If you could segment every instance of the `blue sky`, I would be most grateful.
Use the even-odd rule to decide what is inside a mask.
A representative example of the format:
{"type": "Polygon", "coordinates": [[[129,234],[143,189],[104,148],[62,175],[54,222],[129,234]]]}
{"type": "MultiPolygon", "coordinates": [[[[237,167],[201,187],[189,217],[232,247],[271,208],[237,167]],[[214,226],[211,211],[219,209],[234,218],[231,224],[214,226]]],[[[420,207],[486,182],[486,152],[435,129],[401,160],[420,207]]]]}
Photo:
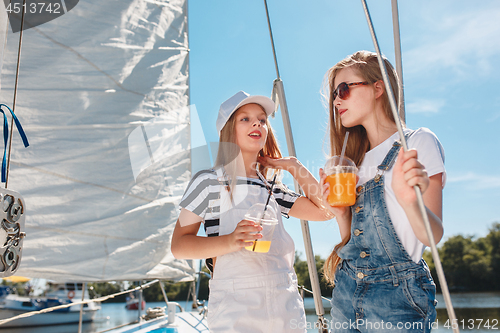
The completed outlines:
{"type": "MultiPolygon", "coordinates": [[[[445,238],[458,234],[484,236],[494,221],[500,221],[500,214],[497,209],[500,185],[499,154],[500,95],[497,91],[500,71],[497,61],[500,55],[500,2],[495,0],[483,0],[479,2],[446,0],[438,1],[423,0],[419,1],[399,1],[399,8],[407,123],[409,128],[428,127],[439,137],[445,149],[448,179],[444,192],[444,210],[445,238]]],[[[298,159],[316,175],[325,162],[327,149],[326,140],[327,112],[321,101],[320,90],[325,72],[338,61],[358,50],[374,50],[362,6],[360,1],[317,0],[309,2],[293,0],[270,0],[268,4],[281,77],[284,84],[298,159]]],[[[206,140],[212,142],[219,141],[215,123],[219,104],[239,90],[269,96],[276,76],[264,5],[264,1],[189,0],[190,79],[191,103],[196,106],[206,140]]],[[[382,52],[395,64],[392,24],[391,0],[371,0],[368,4],[382,52]]],[[[325,258],[340,239],[336,222],[310,222],[314,252],[325,258]]],[[[285,222],[285,226],[294,239],[297,251],[304,253],[302,236],[298,220],[292,218],[285,222]]],[[[280,112],[272,121],[283,153],[287,155],[287,150],[280,112]]],[[[284,180],[292,185],[289,177],[284,180]]]]}

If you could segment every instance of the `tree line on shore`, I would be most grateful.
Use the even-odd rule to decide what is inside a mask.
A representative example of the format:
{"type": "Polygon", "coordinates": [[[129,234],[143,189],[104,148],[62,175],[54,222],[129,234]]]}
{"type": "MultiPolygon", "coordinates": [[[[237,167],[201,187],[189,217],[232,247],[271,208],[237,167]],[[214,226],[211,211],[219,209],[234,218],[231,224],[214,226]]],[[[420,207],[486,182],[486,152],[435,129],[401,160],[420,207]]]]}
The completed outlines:
{"type": "MultiPolygon", "coordinates": [[[[439,256],[442,263],[443,269],[450,291],[500,291],[500,280],[498,277],[500,274],[500,223],[496,222],[489,228],[489,232],[485,237],[477,238],[473,236],[466,236],[458,235],[448,238],[438,249],[439,256]]],[[[424,258],[428,264],[438,289],[440,292],[440,286],[438,281],[434,263],[430,249],[424,253],[424,258]]]]}

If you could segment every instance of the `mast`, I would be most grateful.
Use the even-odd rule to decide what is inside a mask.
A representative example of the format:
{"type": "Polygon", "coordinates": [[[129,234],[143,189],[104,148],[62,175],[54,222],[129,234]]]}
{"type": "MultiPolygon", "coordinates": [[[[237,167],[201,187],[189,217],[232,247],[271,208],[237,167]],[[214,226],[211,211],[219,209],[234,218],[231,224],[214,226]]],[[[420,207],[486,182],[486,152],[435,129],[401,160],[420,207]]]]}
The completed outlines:
{"type": "MultiPolygon", "coordinates": [[[[277,102],[280,106],[288,150],[288,154],[291,156],[296,156],[296,152],[286,100],[283,83],[280,78],[277,59],[272,32],[268,8],[267,4],[267,0],[264,0],[268,24],[274,59],[277,77],[273,83],[273,91],[272,96],[273,100],[277,97],[277,102]]],[[[315,304],[316,313],[318,317],[319,328],[325,328],[324,309],[321,296],[321,292],[311,240],[309,225],[307,220],[301,220],[301,225],[309,273],[315,304]]],[[[295,191],[302,193],[302,191],[294,178],[294,183],[295,191]]]]}

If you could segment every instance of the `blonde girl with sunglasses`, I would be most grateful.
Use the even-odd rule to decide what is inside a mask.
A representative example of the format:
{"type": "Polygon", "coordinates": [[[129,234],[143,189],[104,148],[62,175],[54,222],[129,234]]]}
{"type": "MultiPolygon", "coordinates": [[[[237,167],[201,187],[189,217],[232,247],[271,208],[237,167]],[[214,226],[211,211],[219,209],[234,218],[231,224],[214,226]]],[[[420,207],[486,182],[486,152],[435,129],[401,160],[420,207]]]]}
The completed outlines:
{"type": "MultiPolygon", "coordinates": [[[[445,181],[444,155],[443,148],[435,134],[426,128],[404,129],[410,151],[403,152],[376,55],[372,52],[359,51],[342,60],[330,69],[325,77],[328,94],[331,155],[339,155],[346,132],[350,131],[345,155],[354,161],[359,170],[356,191],[356,203],[351,207],[332,207],[331,211],[336,215],[342,241],[336,245],[324,266],[324,275],[334,285],[331,314],[333,319],[332,332],[386,332],[395,329],[399,332],[429,332],[436,317],[435,285],[422,255],[429,242],[413,188],[415,184],[421,188],[435,241],[439,242],[443,235],[442,214],[442,192],[445,181]]],[[[397,75],[389,61],[384,59],[396,99],[399,91],[397,75]]],[[[329,192],[324,172],[320,170],[324,201],[329,192]]]]}

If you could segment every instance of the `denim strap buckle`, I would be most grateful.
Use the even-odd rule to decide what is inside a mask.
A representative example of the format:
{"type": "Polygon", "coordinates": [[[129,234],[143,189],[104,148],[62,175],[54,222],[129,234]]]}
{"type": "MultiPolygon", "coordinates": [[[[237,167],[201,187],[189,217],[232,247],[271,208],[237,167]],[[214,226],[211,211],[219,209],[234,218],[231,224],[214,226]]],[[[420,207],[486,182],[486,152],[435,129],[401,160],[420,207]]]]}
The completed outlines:
{"type": "Polygon", "coordinates": [[[378,170],[385,171],[389,170],[392,166],[397,156],[397,154],[401,145],[400,141],[395,141],[391,149],[385,157],[383,161],[377,168],[378,170]]]}
{"type": "Polygon", "coordinates": [[[393,284],[394,286],[398,286],[399,284],[397,273],[394,266],[390,266],[389,269],[391,273],[393,280],[393,284]]]}
{"type": "MultiPolygon", "coordinates": [[[[399,150],[399,149],[402,145],[401,141],[400,140],[396,140],[393,144],[392,148],[390,150],[385,157],[383,161],[377,168],[381,171],[386,171],[390,169],[394,163],[397,157],[399,150]]],[[[412,131],[405,135],[406,140],[407,140],[412,136],[415,131],[412,131]]]]}

